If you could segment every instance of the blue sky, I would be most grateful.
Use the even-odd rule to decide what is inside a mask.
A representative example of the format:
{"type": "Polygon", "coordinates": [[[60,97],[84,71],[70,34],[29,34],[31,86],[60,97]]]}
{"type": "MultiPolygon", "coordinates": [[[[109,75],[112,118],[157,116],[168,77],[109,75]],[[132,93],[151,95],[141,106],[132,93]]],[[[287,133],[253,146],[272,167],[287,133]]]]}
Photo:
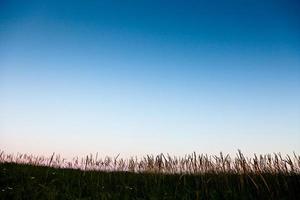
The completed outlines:
{"type": "Polygon", "coordinates": [[[54,151],[67,156],[98,152],[102,154],[114,155],[120,152],[122,156],[165,152],[180,155],[194,151],[208,153],[235,152],[238,148],[248,154],[254,153],[277,152],[289,153],[300,150],[300,33],[299,12],[300,4],[296,1],[280,1],[231,0],[227,1],[28,1],[0,1],[0,149],[10,152],[26,152],[38,154],[49,154],[54,151]]]}

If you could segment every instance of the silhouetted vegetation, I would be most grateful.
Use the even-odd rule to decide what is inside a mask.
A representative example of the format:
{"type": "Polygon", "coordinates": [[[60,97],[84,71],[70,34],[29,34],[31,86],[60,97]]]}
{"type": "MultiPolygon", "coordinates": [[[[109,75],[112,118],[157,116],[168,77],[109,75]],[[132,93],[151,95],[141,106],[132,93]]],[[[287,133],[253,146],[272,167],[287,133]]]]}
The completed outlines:
{"type": "Polygon", "coordinates": [[[100,159],[88,156],[76,164],[76,158],[71,164],[58,156],[53,155],[48,158],[44,158],[25,155],[6,155],[3,151],[0,155],[0,199],[147,199],[151,200],[172,199],[300,199],[300,175],[299,171],[300,167],[299,156],[294,155],[292,159],[289,155],[283,158],[278,154],[246,158],[239,152],[236,158],[232,159],[228,156],[207,156],[194,154],[181,158],[161,155],[157,156],[147,156],[139,160],[135,158],[127,159],[116,158],[110,159],[106,158],[100,159]],[[181,168],[175,170],[176,166],[181,168]]]}

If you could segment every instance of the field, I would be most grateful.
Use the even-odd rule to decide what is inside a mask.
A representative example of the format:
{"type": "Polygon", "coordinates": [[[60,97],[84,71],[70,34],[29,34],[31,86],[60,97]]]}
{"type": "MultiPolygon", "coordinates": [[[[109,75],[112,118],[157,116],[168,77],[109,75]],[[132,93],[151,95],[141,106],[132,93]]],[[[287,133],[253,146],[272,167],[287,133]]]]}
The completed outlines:
{"type": "Polygon", "coordinates": [[[231,158],[222,154],[216,156],[198,155],[194,153],[181,158],[168,155],[148,156],[141,158],[122,159],[118,157],[112,158],[107,157],[102,159],[91,155],[81,159],[76,158],[71,161],[67,161],[55,154],[47,158],[21,154],[15,155],[0,153],[0,199],[150,199],[230,199],[300,199],[300,157],[295,154],[291,157],[287,155],[283,157],[279,154],[254,156],[246,159],[239,150],[235,158],[231,158]]]}

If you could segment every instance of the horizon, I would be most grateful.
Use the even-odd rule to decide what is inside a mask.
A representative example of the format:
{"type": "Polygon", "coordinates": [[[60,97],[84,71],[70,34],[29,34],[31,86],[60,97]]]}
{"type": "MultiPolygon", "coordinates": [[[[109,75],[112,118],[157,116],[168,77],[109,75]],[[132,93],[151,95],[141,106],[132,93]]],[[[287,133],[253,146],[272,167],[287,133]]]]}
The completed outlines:
{"type": "Polygon", "coordinates": [[[212,155],[221,152],[235,154],[239,148],[246,155],[280,152],[283,154],[300,153],[300,25],[299,2],[291,0],[259,1],[188,1],[132,1],[128,2],[118,1],[27,1],[0,1],[0,150],[10,153],[29,153],[39,155],[50,155],[54,152],[69,157],[99,153],[111,156],[120,154],[124,157],[139,155],[166,153],[180,156],[194,152],[212,155]]]}

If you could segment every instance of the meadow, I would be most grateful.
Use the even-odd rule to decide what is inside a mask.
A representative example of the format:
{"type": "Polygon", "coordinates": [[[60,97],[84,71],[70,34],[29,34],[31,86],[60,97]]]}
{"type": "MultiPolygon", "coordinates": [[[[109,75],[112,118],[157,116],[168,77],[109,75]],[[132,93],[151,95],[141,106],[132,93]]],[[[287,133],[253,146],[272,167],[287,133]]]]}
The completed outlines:
{"type": "Polygon", "coordinates": [[[83,158],[75,158],[69,161],[56,154],[46,157],[23,154],[7,154],[1,150],[0,155],[0,199],[150,199],[231,199],[300,199],[300,156],[295,154],[283,156],[279,153],[264,155],[254,155],[249,158],[244,156],[239,150],[235,157],[221,154],[212,156],[194,153],[181,157],[161,154],[156,156],[150,155],[141,158],[133,157],[126,159],[117,156],[113,158],[109,157],[100,158],[96,155],[89,155],[83,158]]]}

